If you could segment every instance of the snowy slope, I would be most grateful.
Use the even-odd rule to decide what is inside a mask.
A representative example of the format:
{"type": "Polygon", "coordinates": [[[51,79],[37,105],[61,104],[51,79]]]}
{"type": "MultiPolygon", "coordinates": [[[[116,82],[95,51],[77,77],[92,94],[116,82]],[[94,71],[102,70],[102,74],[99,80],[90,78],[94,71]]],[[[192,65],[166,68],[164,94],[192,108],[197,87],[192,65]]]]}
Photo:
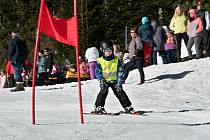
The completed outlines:
{"type": "MultiPolygon", "coordinates": [[[[140,86],[136,84],[139,82],[139,75],[137,69],[131,72],[124,86],[124,88],[133,104],[133,107],[137,110],[151,111],[151,113],[147,113],[141,116],[124,115],[116,116],[92,116],[84,115],[85,124],[80,124],[79,100],[77,83],[72,83],[49,86],[44,86],[36,87],[36,125],[32,125],[31,106],[31,96],[32,88],[27,86],[25,92],[11,93],[9,89],[0,89],[0,140],[106,140],[137,140],[135,139],[148,140],[209,140],[210,136],[210,61],[210,57],[205,59],[195,60],[173,64],[153,66],[145,68],[146,83],[140,86]]],[[[89,112],[93,109],[96,96],[99,91],[98,80],[82,81],[83,109],[84,112],[89,112]]],[[[111,91],[107,98],[105,109],[109,112],[115,112],[123,110],[115,96],[111,91]]]]}

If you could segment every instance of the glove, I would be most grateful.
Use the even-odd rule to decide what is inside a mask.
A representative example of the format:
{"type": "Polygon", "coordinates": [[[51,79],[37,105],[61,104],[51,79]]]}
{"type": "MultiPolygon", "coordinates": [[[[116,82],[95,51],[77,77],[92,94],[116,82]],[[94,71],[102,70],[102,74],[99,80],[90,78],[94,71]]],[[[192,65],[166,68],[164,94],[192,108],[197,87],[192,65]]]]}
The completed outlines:
{"type": "Polygon", "coordinates": [[[122,85],[120,84],[116,84],[116,86],[115,87],[117,92],[121,92],[123,89],[122,85]]]}
{"type": "Polygon", "coordinates": [[[135,61],[136,57],[135,54],[131,59],[131,61],[135,61]]]}
{"type": "Polygon", "coordinates": [[[16,61],[12,61],[11,64],[14,65],[16,64],[16,61]]]}
{"type": "Polygon", "coordinates": [[[143,50],[136,49],[134,53],[135,55],[135,56],[139,57],[143,57],[143,52],[144,54],[143,50]]]}
{"type": "Polygon", "coordinates": [[[104,79],[101,79],[100,82],[100,86],[101,90],[104,90],[107,85],[104,79]]]}

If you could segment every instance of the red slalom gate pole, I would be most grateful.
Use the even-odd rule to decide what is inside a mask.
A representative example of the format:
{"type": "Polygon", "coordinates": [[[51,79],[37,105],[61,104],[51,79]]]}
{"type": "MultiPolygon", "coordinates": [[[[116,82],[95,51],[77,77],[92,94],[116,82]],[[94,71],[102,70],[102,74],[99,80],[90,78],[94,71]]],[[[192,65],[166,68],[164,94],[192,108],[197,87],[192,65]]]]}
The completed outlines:
{"type": "Polygon", "coordinates": [[[80,116],[81,124],[84,124],[83,110],[82,101],[81,86],[80,74],[80,70],[78,69],[80,69],[79,64],[79,55],[78,40],[78,22],[77,13],[77,9],[76,4],[77,4],[76,0],[74,0],[74,15],[76,18],[76,30],[75,34],[76,34],[75,38],[76,54],[77,72],[78,70],[78,92],[79,96],[80,110],[80,116]]]}

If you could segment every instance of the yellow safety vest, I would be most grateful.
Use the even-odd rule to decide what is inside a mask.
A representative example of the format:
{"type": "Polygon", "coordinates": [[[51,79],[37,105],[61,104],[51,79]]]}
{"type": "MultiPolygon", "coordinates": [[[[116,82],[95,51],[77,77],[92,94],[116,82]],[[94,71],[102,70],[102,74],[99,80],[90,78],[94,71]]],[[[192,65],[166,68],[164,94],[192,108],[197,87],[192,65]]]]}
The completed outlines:
{"type": "Polygon", "coordinates": [[[106,81],[110,81],[117,80],[117,70],[118,62],[118,58],[115,56],[113,60],[109,61],[106,60],[101,57],[96,60],[100,63],[102,70],[103,77],[106,81]]]}

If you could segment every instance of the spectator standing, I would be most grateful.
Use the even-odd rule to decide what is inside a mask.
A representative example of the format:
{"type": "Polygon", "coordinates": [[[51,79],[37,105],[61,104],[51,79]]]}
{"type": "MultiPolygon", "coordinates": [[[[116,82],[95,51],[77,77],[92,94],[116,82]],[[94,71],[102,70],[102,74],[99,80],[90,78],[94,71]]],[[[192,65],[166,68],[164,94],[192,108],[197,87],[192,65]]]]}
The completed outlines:
{"type": "Polygon", "coordinates": [[[47,78],[46,74],[47,76],[46,71],[46,58],[44,54],[44,51],[42,50],[40,50],[39,54],[39,58],[37,62],[36,63],[37,68],[38,72],[38,81],[40,85],[40,82],[46,79],[47,78]]]}
{"type": "Polygon", "coordinates": [[[30,81],[29,77],[30,79],[29,72],[26,68],[23,68],[22,73],[21,73],[24,84],[24,86],[29,86],[29,79],[30,81]]]}
{"type": "Polygon", "coordinates": [[[80,56],[79,58],[80,70],[80,74],[85,74],[89,75],[89,72],[86,60],[84,56],[80,56]]]}
{"type": "Polygon", "coordinates": [[[177,62],[180,62],[181,60],[181,49],[182,39],[183,39],[186,46],[187,46],[188,41],[187,28],[186,29],[187,23],[187,19],[182,10],[180,6],[178,6],[177,8],[176,6],[175,12],[172,18],[169,26],[170,30],[172,30],[174,33],[176,41],[177,49],[177,62]]]}
{"type": "Polygon", "coordinates": [[[63,66],[65,71],[69,70],[71,64],[69,60],[66,58],[65,57],[63,66]]]}
{"type": "Polygon", "coordinates": [[[154,64],[153,59],[153,51],[155,46],[156,48],[156,45],[153,39],[154,34],[154,30],[148,17],[142,17],[141,22],[138,29],[138,34],[141,39],[142,39],[143,43],[145,43],[149,44],[150,48],[151,46],[150,63],[153,64],[154,64]]]}
{"type": "Polygon", "coordinates": [[[200,58],[201,55],[199,49],[200,43],[202,38],[200,37],[202,37],[203,25],[201,19],[197,16],[196,11],[195,9],[190,9],[188,13],[189,17],[189,19],[187,25],[187,33],[189,37],[189,41],[188,42],[187,47],[189,58],[190,59],[192,59],[193,58],[191,49],[193,45],[194,44],[195,44],[196,58],[200,58]]]}
{"type": "Polygon", "coordinates": [[[0,88],[5,88],[6,86],[6,77],[5,73],[3,69],[1,69],[0,72],[0,88]]]}
{"type": "Polygon", "coordinates": [[[131,37],[132,37],[131,41],[129,45],[129,57],[131,61],[126,63],[124,67],[124,82],[127,78],[129,73],[129,71],[133,70],[137,68],[139,70],[140,76],[140,83],[138,84],[143,84],[145,81],[145,77],[143,68],[144,66],[144,57],[143,44],[141,38],[139,37],[135,28],[131,28],[130,33],[131,37]]]}
{"type": "Polygon", "coordinates": [[[131,102],[123,89],[122,85],[123,81],[123,76],[122,63],[123,62],[119,61],[118,57],[114,55],[113,50],[113,43],[109,40],[105,40],[100,43],[100,45],[103,56],[97,59],[96,74],[97,79],[100,81],[100,89],[101,89],[98,95],[97,96],[95,103],[95,108],[93,112],[96,113],[101,114],[105,114],[107,113],[105,109],[104,109],[106,97],[107,97],[109,91],[109,87],[111,87],[115,95],[118,99],[120,102],[120,103],[125,110],[126,113],[131,113],[135,111],[131,105],[131,102]]]}
{"type": "Polygon", "coordinates": [[[97,64],[97,58],[99,58],[99,52],[97,48],[95,47],[91,47],[87,49],[85,54],[86,60],[87,58],[88,63],[90,78],[91,80],[96,79],[95,73],[95,69],[97,64]]]}
{"type": "Polygon", "coordinates": [[[197,15],[201,20],[203,24],[203,30],[201,38],[200,51],[201,56],[204,57],[210,56],[210,31],[209,33],[210,27],[210,16],[208,11],[203,8],[203,3],[200,1],[199,1],[196,3],[197,7],[197,15]]]}
{"type": "Polygon", "coordinates": [[[114,51],[114,55],[118,57],[121,62],[123,62],[123,52],[122,52],[119,44],[115,44],[113,45],[114,51]]]}
{"type": "Polygon", "coordinates": [[[6,70],[7,82],[7,87],[14,87],[15,85],[14,72],[14,70],[12,66],[11,61],[8,61],[6,66],[6,70]]]}
{"type": "Polygon", "coordinates": [[[153,23],[153,25],[155,27],[153,27],[155,31],[153,32],[155,32],[154,35],[154,39],[156,46],[155,48],[154,46],[153,57],[153,64],[156,64],[157,66],[157,53],[158,53],[162,60],[163,64],[167,64],[166,52],[165,51],[164,45],[167,39],[167,35],[165,31],[165,30],[162,25],[157,22],[153,23]]]}
{"type": "Polygon", "coordinates": [[[176,61],[176,48],[175,39],[173,33],[169,31],[167,34],[167,40],[164,46],[165,48],[167,60],[168,63],[175,63],[176,61]]]}
{"type": "Polygon", "coordinates": [[[8,50],[9,60],[10,60],[14,70],[14,78],[16,82],[16,86],[15,89],[12,89],[11,92],[23,91],[25,90],[24,87],[23,80],[21,75],[23,66],[27,56],[27,48],[25,44],[19,37],[19,33],[15,31],[13,32],[12,33],[12,38],[9,42],[9,46],[8,50]]]}
{"type": "Polygon", "coordinates": [[[44,50],[44,54],[46,58],[46,62],[45,65],[47,76],[48,76],[52,73],[53,63],[53,54],[51,53],[49,48],[45,48],[44,50]]]}

